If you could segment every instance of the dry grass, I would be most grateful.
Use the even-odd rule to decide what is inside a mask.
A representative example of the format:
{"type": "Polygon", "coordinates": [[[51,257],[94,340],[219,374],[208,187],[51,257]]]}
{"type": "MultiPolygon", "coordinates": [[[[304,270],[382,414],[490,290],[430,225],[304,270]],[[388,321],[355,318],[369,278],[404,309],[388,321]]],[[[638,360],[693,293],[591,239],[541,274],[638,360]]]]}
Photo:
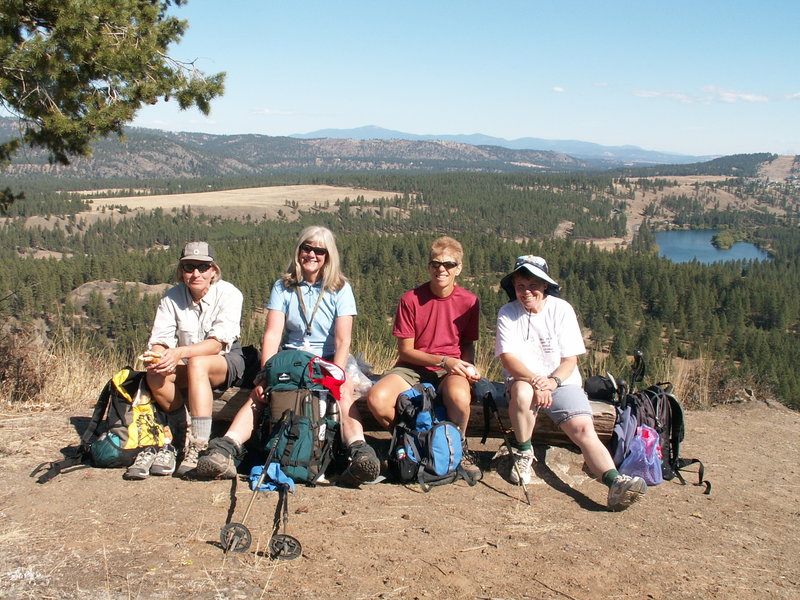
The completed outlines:
{"type": "Polygon", "coordinates": [[[115,370],[123,364],[122,356],[113,351],[99,351],[91,347],[88,338],[59,336],[47,345],[41,336],[30,329],[23,329],[5,336],[0,351],[0,406],[4,410],[24,412],[47,410],[65,410],[70,411],[89,406],[96,400],[99,391],[115,370]]]}
{"type": "MultiPolygon", "coordinates": [[[[661,356],[647,359],[644,381],[638,384],[639,388],[661,383],[670,383],[674,394],[685,408],[697,410],[708,409],[715,405],[736,403],[753,400],[755,384],[732,374],[730,368],[720,362],[708,358],[686,359],[661,356]]],[[[609,366],[610,359],[606,353],[591,351],[581,360],[581,368],[584,375],[597,374],[605,374],[608,369],[616,376],[626,379],[630,379],[630,369],[620,373],[609,366]]],[[[762,396],[769,397],[768,391],[762,391],[762,396]]]]}
{"type": "MultiPolygon", "coordinates": [[[[48,347],[40,334],[29,328],[5,336],[0,344],[0,410],[17,413],[37,411],[75,411],[92,405],[104,384],[126,362],[123,353],[113,350],[97,351],[88,338],[57,335],[48,347]]],[[[701,358],[692,360],[657,358],[648,361],[644,385],[671,381],[674,393],[688,409],[705,409],[715,405],[736,403],[752,399],[756,388],[753,383],[732,378],[724,366],[712,360],[701,358]]],[[[368,332],[354,341],[352,350],[367,375],[380,374],[391,368],[397,359],[396,345],[377,339],[368,332]]],[[[476,366],[482,375],[494,381],[502,379],[501,364],[494,357],[492,344],[478,342],[476,349],[476,366]]],[[[583,374],[604,374],[609,367],[607,353],[590,352],[580,361],[583,374]]],[[[622,377],[629,379],[630,373],[623,373],[622,377]]]]}

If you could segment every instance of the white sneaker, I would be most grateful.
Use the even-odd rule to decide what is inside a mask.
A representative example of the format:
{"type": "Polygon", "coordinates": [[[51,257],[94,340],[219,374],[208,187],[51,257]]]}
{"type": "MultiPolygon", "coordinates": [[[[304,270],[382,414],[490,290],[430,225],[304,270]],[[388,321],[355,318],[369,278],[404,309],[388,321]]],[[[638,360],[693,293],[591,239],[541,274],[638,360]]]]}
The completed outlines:
{"type": "Polygon", "coordinates": [[[168,476],[174,473],[176,466],[176,449],[170,444],[166,444],[161,448],[159,449],[150,468],[150,474],[160,476],[168,476]]]}
{"type": "Polygon", "coordinates": [[[532,449],[522,451],[513,448],[510,456],[511,460],[510,481],[515,484],[519,484],[521,482],[526,485],[531,483],[533,479],[533,467],[534,455],[532,449]]]}
{"type": "Polygon", "coordinates": [[[125,479],[140,480],[146,479],[150,473],[150,469],[156,457],[156,450],[152,447],[147,447],[138,453],[133,464],[128,467],[124,476],[125,479]]]}
{"type": "Polygon", "coordinates": [[[631,477],[627,475],[621,474],[614,481],[609,490],[607,504],[610,511],[620,511],[624,510],[637,501],[647,492],[647,486],[644,480],[640,477],[631,477]]]}

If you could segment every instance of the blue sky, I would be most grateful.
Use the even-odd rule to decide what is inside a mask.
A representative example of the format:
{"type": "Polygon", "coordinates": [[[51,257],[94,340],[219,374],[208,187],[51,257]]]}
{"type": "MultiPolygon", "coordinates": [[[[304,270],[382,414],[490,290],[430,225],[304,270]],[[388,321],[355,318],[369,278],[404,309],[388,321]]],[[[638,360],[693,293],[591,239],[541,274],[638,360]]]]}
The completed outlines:
{"type": "Polygon", "coordinates": [[[697,155],[769,152],[800,155],[800,0],[620,0],[546,1],[406,0],[402,2],[192,0],[173,12],[191,24],[181,43],[170,50],[175,58],[193,61],[204,72],[227,71],[225,96],[214,101],[209,118],[195,110],[179,111],[173,101],[142,109],[134,123],[139,126],[220,134],[251,133],[278,135],[370,125],[417,134],[484,134],[510,139],[525,137],[587,141],[607,145],[635,145],[646,149],[697,155]]]}

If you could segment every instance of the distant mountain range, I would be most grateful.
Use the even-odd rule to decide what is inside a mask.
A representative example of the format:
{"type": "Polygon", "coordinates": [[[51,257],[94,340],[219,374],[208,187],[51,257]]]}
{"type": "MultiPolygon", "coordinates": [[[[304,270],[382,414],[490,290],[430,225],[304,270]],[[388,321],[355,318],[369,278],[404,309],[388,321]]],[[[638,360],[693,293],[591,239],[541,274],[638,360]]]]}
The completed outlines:
{"type": "MultiPolygon", "coordinates": [[[[52,177],[82,179],[220,177],[339,171],[484,172],[557,172],[601,170],[623,167],[702,162],[710,157],[694,157],[646,151],[632,146],[608,147],[582,142],[562,142],[525,138],[509,141],[477,134],[470,136],[414,136],[372,127],[353,130],[329,130],[288,137],[275,137],[255,134],[217,135],[134,128],[127,129],[125,142],[111,137],[96,142],[92,157],[75,157],[69,167],[49,164],[46,152],[25,148],[3,173],[4,177],[52,177]]],[[[16,120],[0,117],[0,141],[18,134],[16,120]]]]}
{"type": "Polygon", "coordinates": [[[694,156],[647,150],[632,145],[618,146],[604,146],[599,144],[574,140],[550,140],[539,138],[527,137],[510,140],[480,134],[438,135],[418,135],[371,126],[349,129],[327,129],[301,134],[294,134],[289,137],[301,139],[316,139],[321,138],[367,140],[377,139],[384,140],[437,140],[454,142],[478,146],[497,146],[511,149],[549,151],[566,154],[576,158],[592,161],[607,161],[630,166],[637,165],[668,164],[686,164],[710,160],[719,156],[694,156]]]}

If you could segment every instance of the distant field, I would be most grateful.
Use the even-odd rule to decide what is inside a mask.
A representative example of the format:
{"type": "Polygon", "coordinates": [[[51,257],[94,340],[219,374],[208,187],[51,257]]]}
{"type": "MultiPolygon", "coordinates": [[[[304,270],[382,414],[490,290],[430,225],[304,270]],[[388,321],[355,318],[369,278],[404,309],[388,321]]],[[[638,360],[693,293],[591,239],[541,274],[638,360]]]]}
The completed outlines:
{"type": "MultiPolygon", "coordinates": [[[[252,219],[277,219],[280,210],[290,222],[298,217],[297,211],[289,205],[296,202],[296,207],[306,211],[314,209],[315,205],[319,211],[337,211],[336,201],[362,196],[368,201],[381,198],[394,198],[398,192],[325,185],[288,185],[192,193],[161,195],[148,195],[106,198],[95,198],[96,191],[80,192],[86,200],[92,200],[92,210],[76,214],[76,219],[91,223],[104,219],[118,220],[132,214],[113,209],[101,210],[105,207],[127,206],[132,211],[148,212],[158,207],[167,211],[188,207],[197,212],[229,218],[244,218],[249,215],[252,219]],[[328,209],[323,208],[328,201],[328,209]]],[[[64,226],[67,220],[54,216],[34,216],[26,218],[26,226],[51,229],[57,224],[64,226]]]]}
{"type": "Polygon", "coordinates": [[[291,218],[291,210],[288,205],[294,202],[298,208],[306,210],[329,203],[330,210],[334,210],[336,201],[362,196],[368,201],[380,198],[393,198],[397,192],[331,186],[327,185],[291,185],[181,194],[137,196],[117,198],[92,198],[94,207],[127,205],[130,209],[139,208],[148,210],[159,207],[168,210],[185,206],[189,206],[205,213],[230,217],[250,215],[254,218],[276,218],[279,210],[291,218]]]}

